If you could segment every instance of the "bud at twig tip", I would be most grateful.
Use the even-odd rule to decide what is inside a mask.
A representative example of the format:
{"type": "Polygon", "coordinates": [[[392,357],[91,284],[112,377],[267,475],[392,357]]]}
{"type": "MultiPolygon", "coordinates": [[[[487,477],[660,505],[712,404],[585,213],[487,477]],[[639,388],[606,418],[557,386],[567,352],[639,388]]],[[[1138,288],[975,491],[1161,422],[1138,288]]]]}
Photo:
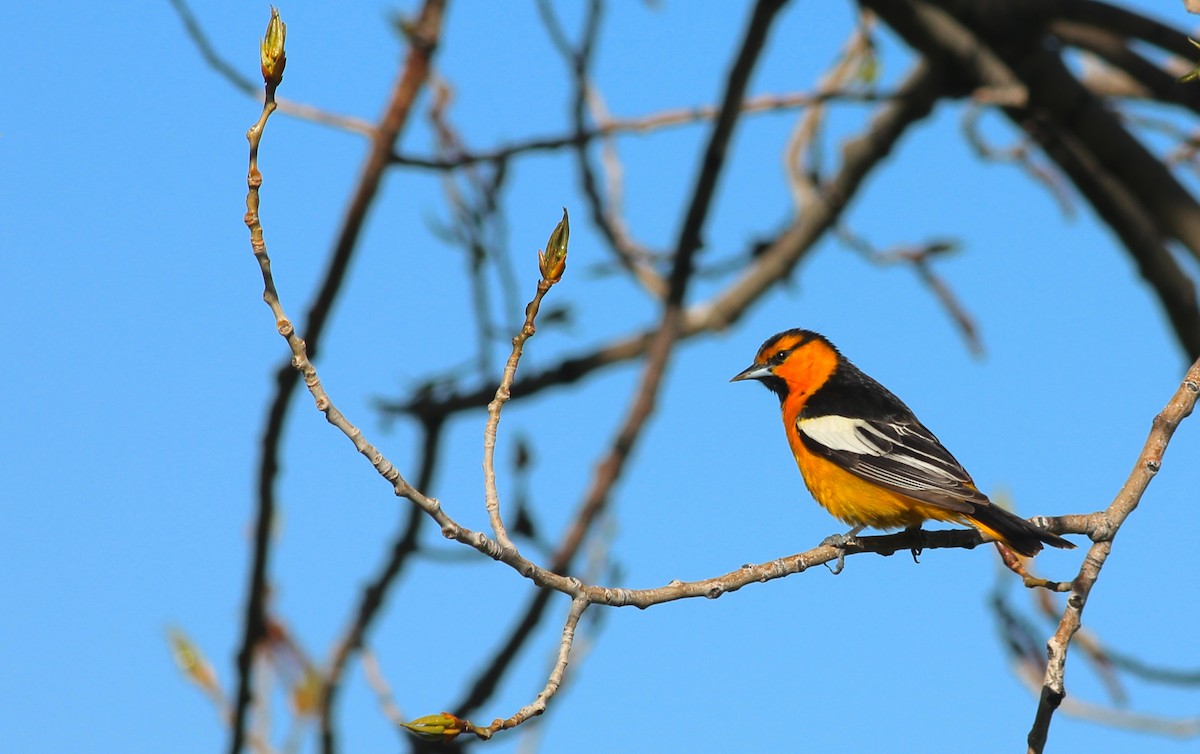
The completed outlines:
{"type": "Polygon", "coordinates": [[[286,32],[286,26],[281,20],[278,9],[271,6],[271,17],[264,37],[260,43],[260,56],[261,70],[265,84],[277,86],[281,83],[286,62],[285,46],[286,32]]]}
{"type": "Polygon", "coordinates": [[[449,713],[443,712],[436,714],[423,716],[407,723],[400,723],[400,725],[423,740],[442,742],[450,741],[464,731],[466,727],[466,722],[449,713]]]}
{"type": "MultiPolygon", "coordinates": [[[[1178,83],[1186,83],[1200,79],[1200,66],[1197,66],[1187,73],[1177,79],[1178,83]]],[[[1188,41],[1195,47],[1200,48],[1200,43],[1188,37],[1188,41]]]]}
{"type": "Polygon", "coordinates": [[[539,254],[539,267],[543,279],[552,284],[558,282],[564,272],[569,240],[569,220],[567,210],[563,207],[563,216],[552,232],[547,242],[545,251],[539,254]]]}

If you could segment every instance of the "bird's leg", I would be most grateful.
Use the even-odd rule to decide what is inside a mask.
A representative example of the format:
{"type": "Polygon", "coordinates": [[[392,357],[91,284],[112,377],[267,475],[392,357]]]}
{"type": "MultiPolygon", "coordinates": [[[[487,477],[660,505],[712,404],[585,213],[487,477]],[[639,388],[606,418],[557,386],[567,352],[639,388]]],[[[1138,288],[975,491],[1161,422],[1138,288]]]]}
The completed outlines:
{"type": "Polygon", "coordinates": [[[845,549],[865,527],[865,525],[860,525],[853,528],[845,534],[836,534],[828,536],[821,542],[821,546],[830,546],[838,549],[838,557],[835,565],[831,567],[827,565],[833,575],[838,575],[844,569],[845,549]]]}
{"type": "MultiPolygon", "coordinates": [[[[918,523],[905,529],[905,533],[913,536],[919,538],[921,537],[921,523],[918,523]]],[[[910,549],[914,563],[919,563],[919,557],[924,549],[919,545],[910,549]]]]}

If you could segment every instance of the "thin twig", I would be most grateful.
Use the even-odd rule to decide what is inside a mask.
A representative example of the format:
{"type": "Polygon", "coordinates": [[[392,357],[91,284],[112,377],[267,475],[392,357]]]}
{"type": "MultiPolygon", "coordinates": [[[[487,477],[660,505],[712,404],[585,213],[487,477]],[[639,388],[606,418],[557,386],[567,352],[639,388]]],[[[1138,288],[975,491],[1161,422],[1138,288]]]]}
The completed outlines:
{"type": "MultiPolygon", "coordinates": [[[[1179,738],[1189,738],[1200,736],[1200,716],[1177,718],[1133,712],[1109,706],[1095,704],[1071,698],[1063,698],[1059,709],[1062,713],[1077,718],[1087,720],[1110,727],[1179,738]]],[[[1019,665],[1018,679],[1035,694],[1040,690],[1042,678],[1042,668],[1026,664],[1019,665]]]]}
{"type": "MultiPolygon", "coordinates": [[[[491,373],[491,355],[497,328],[492,321],[492,308],[487,263],[492,262],[498,274],[505,304],[502,311],[514,313],[517,309],[516,279],[504,249],[504,225],[498,197],[507,177],[507,160],[497,160],[487,165],[470,164],[461,171],[443,172],[442,181],[454,223],[443,234],[466,251],[478,341],[477,367],[481,377],[491,373]],[[459,191],[458,180],[461,173],[468,191],[459,191]]],[[[429,119],[437,136],[438,153],[451,159],[467,150],[462,138],[449,122],[449,110],[453,95],[449,84],[439,76],[435,76],[432,85],[434,99],[429,111],[429,119]]],[[[516,329],[518,325],[514,323],[508,330],[516,329]]]]}
{"type": "MultiPolygon", "coordinates": [[[[646,134],[665,128],[683,126],[715,118],[719,110],[714,105],[667,110],[647,116],[611,119],[565,135],[533,137],[478,152],[464,152],[455,156],[427,157],[396,152],[391,158],[397,164],[431,170],[454,170],[478,163],[494,162],[529,153],[546,152],[589,143],[594,140],[622,134],[646,134]]],[[[810,107],[816,104],[833,101],[863,103],[871,103],[887,101],[895,98],[897,94],[848,90],[820,93],[770,94],[747,98],[742,105],[743,114],[766,113],[810,107]]]]}
{"type": "Polygon", "coordinates": [[[478,737],[486,740],[500,730],[513,728],[533,717],[543,714],[549,701],[562,685],[579,621],[590,603],[580,595],[573,599],[563,629],[555,664],[543,689],[539,692],[534,701],[518,710],[515,714],[506,719],[494,721],[491,726],[474,731],[478,737]]]}
{"type": "Polygon", "coordinates": [[[1091,590],[1098,578],[1112,547],[1114,537],[1129,515],[1136,509],[1150,482],[1161,468],[1164,452],[1178,424],[1192,412],[1200,392],[1200,359],[1189,370],[1184,380],[1164,409],[1155,417],[1150,433],[1134,467],[1121,490],[1106,510],[1098,514],[1098,531],[1092,535],[1093,541],[1076,577],[1057,631],[1047,643],[1049,661],[1044,675],[1039,703],[1028,739],[1030,754],[1040,754],[1044,749],[1052,717],[1065,697],[1065,665],[1070,641],[1082,624],[1082,614],[1091,590]]]}
{"type": "MultiPolygon", "coordinates": [[[[186,32],[203,59],[223,78],[239,91],[251,97],[260,98],[262,93],[258,85],[250,78],[245,76],[231,63],[220,55],[185,0],[169,0],[184,26],[186,32]]],[[[284,98],[276,98],[275,102],[278,112],[312,122],[369,136],[374,136],[375,128],[372,124],[361,119],[329,112],[307,104],[291,101],[284,98]]]]}
{"type": "MultiPolygon", "coordinates": [[[[484,452],[483,461],[486,507],[490,523],[497,542],[502,548],[516,550],[507,533],[500,511],[499,495],[496,482],[495,463],[495,447],[502,408],[511,398],[510,392],[523,351],[524,343],[536,333],[535,322],[542,300],[558,279],[548,268],[547,264],[543,262],[543,277],[538,283],[535,295],[526,307],[525,320],[519,332],[512,340],[512,349],[504,370],[501,382],[488,406],[488,418],[484,432],[484,452]]],[[[555,239],[561,230],[563,234],[560,238],[566,239],[568,217],[564,208],[563,218],[547,245],[546,254],[551,254],[553,245],[560,242],[555,239]]],[[[566,255],[566,240],[561,240],[561,252],[566,255]]]]}
{"type": "Polygon", "coordinates": [[[382,712],[395,726],[404,723],[405,717],[394,701],[394,695],[381,670],[378,661],[373,652],[364,649],[360,654],[360,660],[366,680],[375,693],[382,712]]]}
{"type": "MultiPolygon", "coordinates": [[[[264,604],[271,529],[275,514],[274,486],[278,472],[284,425],[292,393],[303,372],[306,381],[317,377],[308,356],[315,356],[319,339],[343,280],[368,208],[373,202],[390,154],[426,76],[439,33],[444,0],[426,0],[411,40],[411,47],[385,116],[373,137],[371,153],[346,216],[340,236],[320,290],[307,316],[309,345],[295,335],[294,329],[280,307],[257,215],[258,192],[261,176],[257,169],[257,151],[264,115],[257,130],[251,129],[251,192],[247,200],[247,224],[251,229],[251,240],[264,277],[264,298],[275,313],[278,331],[288,340],[294,358],[277,372],[275,397],[268,411],[258,476],[258,506],[255,523],[255,536],[243,638],[238,657],[238,685],[230,750],[232,754],[238,754],[243,746],[245,713],[252,696],[253,656],[265,630],[264,604]]],[[[313,393],[320,408],[325,400],[327,417],[332,422],[343,417],[318,392],[313,393]]],[[[274,86],[268,85],[263,112],[275,110],[274,86]]],[[[309,383],[310,391],[320,386],[309,383]]]]}
{"type": "MultiPolygon", "coordinates": [[[[260,58],[264,81],[264,103],[258,119],[247,133],[249,152],[245,222],[250,232],[251,246],[264,280],[264,299],[271,308],[281,333],[285,323],[271,271],[259,210],[262,175],[258,165],[258,155],[263,133],[269,117],[276,110],[275,93],[282,79],[286,58],[284,53],[285,27],[273,7],[266,35],[260,45],[260,58]]],[[[231,754],[240,754],[246,735],[246,718],[253,699],[255,659],[267,634],[266,601],[267,597],[266,578],[270,536],[274,510],[271,496],[261,496],[254,531],[254,547],[241,646],[237,659],[237,690],[232,711],[230,746],[231,754]]]]}

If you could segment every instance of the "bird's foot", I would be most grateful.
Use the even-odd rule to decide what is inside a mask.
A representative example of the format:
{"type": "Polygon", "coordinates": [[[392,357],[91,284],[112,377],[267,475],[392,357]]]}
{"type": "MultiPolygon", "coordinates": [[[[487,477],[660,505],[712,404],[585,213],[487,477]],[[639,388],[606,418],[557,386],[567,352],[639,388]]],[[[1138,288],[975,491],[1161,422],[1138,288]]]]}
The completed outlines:
{"type": "Polygon", "coordinates": [[[826,565],[834,576],[841,573],[844,567],[846,546],[856,541],[856,536],[866,527],[859,525],[844,534],[836,534],[828,536],[821,542],[821,546],[829,546],[835,548],[838,552],[838,556],[836,562],[831,567],[827,562],[826,565]]]}

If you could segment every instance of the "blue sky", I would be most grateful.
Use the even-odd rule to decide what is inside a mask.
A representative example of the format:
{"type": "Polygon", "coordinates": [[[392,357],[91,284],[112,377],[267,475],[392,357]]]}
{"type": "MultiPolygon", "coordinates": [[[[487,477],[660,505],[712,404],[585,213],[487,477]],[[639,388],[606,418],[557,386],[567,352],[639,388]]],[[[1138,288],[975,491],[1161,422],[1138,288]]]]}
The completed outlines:
{"type": "MultiPolygon", "coordinates": [[[[6,355],[0,541],[1,750],[14,751],[210,752],[225,748],[226,732],[209,702],[175,670],[164,639],[169,625],[185,629],[231,689],[243,602],[260,423],[285,346],[274,330],[243,224],[247,130],[258,109],[203,63],[168,4],[19,4],[0,12],[0,60],[12,74],[0,95],[0,337],[6,355]]],[[[980,164],[961,140],[958,108],[943,106],[872,177],[846,216],[851,229],[881,247],[951,236],[964,248],[936,266],[979,323],[987,355],[974,359],[932,296],[909,269],[876,267],[828,239],[733,329],[679,349],[653,421],[613,499],[606,556],[632,588],[702,578],[805,549],[842,527],[809,500],[784,444],[774,398],[755,386],[726,384],[769,334],[797,325],[819,330],[908,403],[990,492],[1007,491],[1024,515],[1092,511],[1110,502],[1186,366],[1153,299],[1122,250],[1085,208],[1071,219],[1014,167],[980,164]]],[[[487,750],[595,751],[1020,750],[1036,704],[1010,673],[986,599],[997,577],[997,558],[984,548],[895,558],[854,557],[838,578],[821,569],[709,601],[590,612],[579,661],[550,711],[530,732],[501,734],[487,750]]],[[[395,172],[386,180],[317,363],[332,398],[410,478],[418,451],[412,426],[385,423],[371,406],[436,370],[469,370],[475,343],[462,255],[429,232],[447,213],[435,175],[395,172]]],[[[302,395],[288,425],[273,572],[276,610],[311,654],[324,659],[407,511],[302,395]]],[[[1194,529],[1200,429],[1183,424],[1148,495],[1122,532],[1084,615],[1087,626],[1113,647],[1160,665],[1197,668],[1194,529]]],[[[529,595],[527,583],[498,565],[468,556],[458,566],[425,559],[395,592],[370,641],[400,705],[413,718],[450,705],[529,595]]],[[[453,3],[436,68],[457,90],[451,116],[472,147],[566,130],[568,79],[529,3],[453,3]]],[[[526,158],[511,169],[507,237],[525,301],[536,283],[534,257],[566,204],[574,220],[568,275],[549,300],[573,308],[570,327],[544,330],[528,345],[525,366],[546,365],[657,316],[630,284],[593,273],[609,259],[589,227],[569,154],[526,158]]],[[[614,3],[606,17],[595,76],[611,112],[624,117],[713,102],[746,11],[738,3],[614,3]]],[[[284,306],[301,320],[365,153],[362,137],[276,115],[262,149],[264,223],[284,306]]],[[[289,64],[281,96],[370,120],[378,116],[393,80],[399,48],[387,23],[390,3],[339,4],[284,2],[289,64]]],[[[531,495],[545,532],[565,526],[622,414],[639,372],[623,367],[592,377],[581,390],[552,391],[505,411],[498,456],[505,469],[519,433],[534,443],[531,495]]],[[[705,263],[730,258],[792,216],[780,155],[796,114],[760,115],[740,125],[706,236],[705,263]]],[[[640,241],[660,248],[674,241],[706,129],[693,127],[621,139],[627,221],[640,241]]],[[[849,32],[847,3],[792,3],[779,21],[750,89],[752,94],[809,88],[849,32]]],[[[480,466],[483,412],[455,418],[434,493],[465,526],[485,527],[480,466]]],[[[252,77],[267,6],[226,0],[195,8],[218,50],[252,77]]],[[[479,722],[510,715],[540,690],[567,604],[562,599],[479,722]]],[[[396,751],[396,738],[355,665],[341,700],[343,751],[396,751]]],[[[1195,746],[1057,716],[1050,750],[1172,752],[1195,746]]],[[[1128,682],[1131,711],[1194,715],[1197,692],[1128,682]]],[[[1075,655],[1068,666],[1068,692],[1086,701],[1104,700],[1097,679],[1075,655]]],[[[847,105],[832,117],[829,165],[839,138],[860,127],[867,108],[847,105]]],[[[904,76],[908,54],[886,35],[881,60],[885,84],[904,76]]],[[[1083,550],[1038,558],[1044,574],[1069,579],[1083,550]]],[[[406,152],[429,153],[430,130],[417,118],[401,141],[406,152]]],[[[1176,4],[1141,3],[1180,27],[1192,22],[1176,4]]],[[[1004,141],[1015,137],[997,118],[989,130],[1004,141]]]]}

